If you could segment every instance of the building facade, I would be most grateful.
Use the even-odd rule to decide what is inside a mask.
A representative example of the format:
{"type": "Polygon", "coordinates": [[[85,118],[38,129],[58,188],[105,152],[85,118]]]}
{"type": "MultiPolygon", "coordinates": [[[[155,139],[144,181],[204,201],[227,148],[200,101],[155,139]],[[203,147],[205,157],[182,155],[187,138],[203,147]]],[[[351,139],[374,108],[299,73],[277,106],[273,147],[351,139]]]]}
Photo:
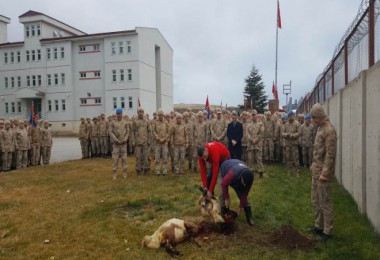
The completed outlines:
{"type": "Polygon", "coordinates": [[[160,108],[167,112],[173,109],[173,50],[161,34],[158,29],[138,27],[132,30],[92,34],[87,34],[66,24],[44,14],[33,11],[29,11],[19,17],[19,22],[24,25],[24,42],[7,42],[7,26],[10,22],[9,18],[0,15],[0,115],[8,118],[17,116],[21,118],[29,118],[33,102],[35,112],[39,114],[41,118],[50,122],[53,130],[61,132],[77,132],[78,123],[81,116],[90,117],[96,116],[103,112],[107,115],[115,112],[116,108],[122,108],[125,114],[131,116],[135,115],[139,104],[150,114],[160,108]]]}

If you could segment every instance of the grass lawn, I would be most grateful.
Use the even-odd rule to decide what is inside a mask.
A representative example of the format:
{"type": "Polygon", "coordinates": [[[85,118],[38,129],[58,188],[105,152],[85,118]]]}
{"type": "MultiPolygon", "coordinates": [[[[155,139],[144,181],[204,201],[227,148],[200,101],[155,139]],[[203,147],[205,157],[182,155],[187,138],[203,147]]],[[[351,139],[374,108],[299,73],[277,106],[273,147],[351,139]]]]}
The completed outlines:
{"type": "MultiPolygon", "coordinates": [[[[141,240],[146,235],[150,235],[165,221],[174,217],[182,219],[187,216],[199,216],[199,209],[196,203],[200,193],[197,188],[201,183],[199,173],[188,172],[183,176],[174,176],[170,173],[168,177],[144,176],[134,176],[134,159],[128,158],[128,180],[120,178],[112,182],[111,166],[112,162],[108,159],[91,159],[74,161],[20,170],[5,174],[0,174],[0,259],[170,259],[169,255],[162,249],[154,250],[141,247],[141,240]]],[[[310,172],[305,170],[300,178],[288,176],[285,168],[277,165],[267,165],[266,170],[267,174],[264,179],[256,178],[249,199],[253,207],[254,227],[246,225],[244,213],[237,219],[237,232],[229,236],[211,232],[207,240],[199,239],[200,249],[194,243],[183,243],[176,247],[183,255],[183,259],[380,259],[380,236],[375,233],[368,220],[359,214],[355,203],[343,188],[335,183],[333,191],[335,223],[333,239],[325,244],[317,244],[314,250],[307,252],[299,250],[284,250],[266,241],[268,234],[284,225],[289,225],[302,234],[313,238],[304,232],[305,228],[313,225],[313,217],[310,201],[310,189],[311,181],[310,172]]],[[[230,190],[232,208],[236,208],[238,204],[235,192],[230,190]]]]}

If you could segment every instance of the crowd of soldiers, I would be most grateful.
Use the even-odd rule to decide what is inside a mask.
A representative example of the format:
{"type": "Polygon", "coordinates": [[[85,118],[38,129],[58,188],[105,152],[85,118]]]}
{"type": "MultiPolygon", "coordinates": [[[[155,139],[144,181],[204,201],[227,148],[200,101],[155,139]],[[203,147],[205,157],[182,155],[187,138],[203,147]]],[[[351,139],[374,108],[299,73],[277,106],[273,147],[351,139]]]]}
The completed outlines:
{"type": "Polygon", "coordinates": [[[0,171],[5,172],[17,169],[44,164],[45,165],[50,163],[51,148],[53,143],[51,134],[49,128],[49,122],[40,120],[35,116],[32,123],[28,120],[21,120],[18,118],[10,118],[6,120],[0,116],[0,171]]]}
{"type": "MultiPolygon", "coordinates": [[[[113,157],[113,179],[117,178],[118,159],[122,159],[122,175],[126,179],[126,154],[134,154],[136,161],[135,171],[137,175],[148,175],[153,161],[155,165],[155,174],[166,176],[168,172],[168,161],[170,160],[171,169],[174,174],[185,174],[185,160],[189,170],[197,171],[197,148],[209,142],[214,141],[220,142],[227,146],[227,127],[232,117],[230,111],[218,109],[209,115],[208,111],[200,111],[194,115],[190,107],[183,114],[174,112],[165,113],[160,109],[153,114],[153,118],[149,120],[149,115],[144,113],[144,109],[139,107],[137,115],[131,118],[122,114],[122,109],[117,109],[115,114],[111,115],[106,118],[104,113],[91,119],[82,117],[79,132],[79,138],[81,145],[83,159],[97,157],[113,157]]],[[[269,110],[263,114],[258,114],[256,110],[242,112],[239,117],[239,121],[243,124],[243,133],[242,146],[243,150],[242,159],[252,169],[258,172],[261,178],[264,174],[263,162],[283,162],[288,168],[289,174],[300,174],[300,166],[310,166],[312,161],[312,152],[316,129],[311,122],[310,115],[298,115],[296,120],[293,112],[286,114],[276,112],[272,115],[269,110]]]]}

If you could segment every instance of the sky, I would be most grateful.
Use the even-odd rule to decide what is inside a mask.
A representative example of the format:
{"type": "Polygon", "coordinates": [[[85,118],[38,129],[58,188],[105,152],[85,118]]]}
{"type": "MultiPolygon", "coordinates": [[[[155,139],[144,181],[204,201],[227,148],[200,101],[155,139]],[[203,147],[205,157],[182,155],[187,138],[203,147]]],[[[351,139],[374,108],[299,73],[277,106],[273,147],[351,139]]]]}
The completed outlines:
{"type": "MultiPolygon", "coordinates": [[[[204,104],[207,94],[211,105],[236,106],[243,103],[244,80],[249,74],[254,64],[262,76],[267,96],[272,99],[272,85],[275,78],[275,61],[277,14],[277,0],[115,0],[67,0],[63,1],[43,0],[0,0],[0,14],[12,19],[8,27],[8,42],[23,41],[23,26],[17,21],[20,15],[30,10],[43,13],[87,33],[98,33],[133,29],[137,27],[157,27],[173,49],[173,83],[174,103],[191,103],[204,104]]],[[[282,27],[279,31],[278,86],[280,105],[285,105],[286,96],[282,93],[284,84],[292,83],[291,97],[298,100],[314,87],[316,79],[332,58],[335,48],[356,15],[362,0],[280,0],[282,27]]]]}

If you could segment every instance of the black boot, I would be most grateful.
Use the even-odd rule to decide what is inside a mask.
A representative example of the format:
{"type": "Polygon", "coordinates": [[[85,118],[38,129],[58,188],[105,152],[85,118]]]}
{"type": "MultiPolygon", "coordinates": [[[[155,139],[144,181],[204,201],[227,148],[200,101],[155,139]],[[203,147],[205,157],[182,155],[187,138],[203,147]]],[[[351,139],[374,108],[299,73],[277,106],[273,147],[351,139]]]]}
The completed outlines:
{"type": "Polygon", "coordinates": [[[253,220],[252,219],[252,215],[251,206],[246,206],[248,207],[244,207],[244,211],[246,216],[246,218],[248,225],[253,226],[254,224],[253,220]]]}

